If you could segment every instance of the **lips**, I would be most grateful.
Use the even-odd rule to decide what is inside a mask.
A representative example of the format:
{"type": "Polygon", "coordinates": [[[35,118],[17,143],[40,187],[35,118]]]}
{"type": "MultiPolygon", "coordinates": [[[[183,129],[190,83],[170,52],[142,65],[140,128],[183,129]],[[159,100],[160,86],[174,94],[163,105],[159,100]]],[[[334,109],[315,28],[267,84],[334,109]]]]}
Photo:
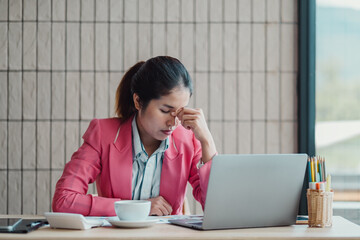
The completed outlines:
{"type": "Polygon", "coordinates": [[[160,131],[162,132],[166,135],[171,135],[172,131],[173,130],[164,130],[160,131]]]}

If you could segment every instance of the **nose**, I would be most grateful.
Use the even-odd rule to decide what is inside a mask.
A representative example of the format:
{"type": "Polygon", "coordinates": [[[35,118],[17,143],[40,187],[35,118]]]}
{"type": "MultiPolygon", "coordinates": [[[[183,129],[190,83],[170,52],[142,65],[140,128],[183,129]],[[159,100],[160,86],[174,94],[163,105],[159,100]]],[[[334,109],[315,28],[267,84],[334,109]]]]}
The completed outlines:
{"type": "Polygon", "coordinates": [[[170,117],[167,122],[167,126],[170,128],[174,128],[172,127],[176,126],[177,120],[177,116],[171,116],[170,114],[170,117]]]}

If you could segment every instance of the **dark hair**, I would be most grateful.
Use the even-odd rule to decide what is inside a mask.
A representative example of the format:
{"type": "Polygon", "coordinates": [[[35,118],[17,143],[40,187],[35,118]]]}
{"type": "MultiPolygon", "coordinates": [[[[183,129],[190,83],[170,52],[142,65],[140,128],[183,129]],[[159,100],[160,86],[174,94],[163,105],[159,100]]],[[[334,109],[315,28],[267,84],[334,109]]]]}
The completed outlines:
{"type": "Polygon", "coordinates": [[[175,58],[167,56],[160,56],[149,59],[145,62],[142,61],[137,63],[128,70],[123,77],[116,91],[115,112],[118,117],[124,122],[137,112],[133,99],[133,94],[136,93],[139,97],[142,109],[146,109],[150,101],[154,99],[158,99],[162,96],[168,95],[175,87],[184,87],[190,90],[190,97],[192,94],[192,81],[187,70],[179,60],[175,58]]]}

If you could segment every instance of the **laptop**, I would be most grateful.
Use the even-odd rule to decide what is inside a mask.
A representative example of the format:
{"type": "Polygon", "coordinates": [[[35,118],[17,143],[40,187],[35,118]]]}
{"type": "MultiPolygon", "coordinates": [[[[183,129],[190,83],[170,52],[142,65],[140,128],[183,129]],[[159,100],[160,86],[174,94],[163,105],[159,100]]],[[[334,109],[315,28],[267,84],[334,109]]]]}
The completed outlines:
{"type": "Polygon", "coordinates": [[[170,223],[182,226],[203,230],[241,228],[284,226],[295,224],[297,216],[306,167],[307,161],[307,154],[256,154],[254,155],[218,155],[213,158],[209,180],[203,217],[191,217],[183,219],[169,220],[170,223]]]}

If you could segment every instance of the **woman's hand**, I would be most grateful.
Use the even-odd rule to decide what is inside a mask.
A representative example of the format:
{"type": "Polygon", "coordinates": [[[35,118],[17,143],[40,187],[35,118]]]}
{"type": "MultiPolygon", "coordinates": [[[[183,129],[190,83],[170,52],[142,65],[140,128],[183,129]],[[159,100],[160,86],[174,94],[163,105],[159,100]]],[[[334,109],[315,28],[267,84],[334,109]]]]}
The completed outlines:
{"type": "Polygon", "coordinates": [[[196,138],[201,142],[208,139],[208,138],[212,136],[207,126],[204,115],[201,109],[181,108],[183,109],[178,109],[181,110],[176,113],[177,112],[171,112],[172,116],[177,116],[181,122],[181,123],[185,129],[192,130],[194,133],[196,138]]]}
{"type": "Polygon", "coordinates": [[[166,215],[170,215],[172,212],[172,208],[170,204],[161,196],[158,196],[158,197],[147,199],[147,200],[151,201],[151,205],[150,216],[153,215],[162,216],[166,215]]]}
{"type": "Polygon", "coordinates": [[[211,160],[216,153],[216,149],[214,141],[206,122],[203,112],[201,109],[182,108],[175,112],[171,112],[171,116],[179,118],[183,127],[189,130],[193,131],[196,138],[200,141],[202,148],[202,161],[205,163],[211,160]]]}

